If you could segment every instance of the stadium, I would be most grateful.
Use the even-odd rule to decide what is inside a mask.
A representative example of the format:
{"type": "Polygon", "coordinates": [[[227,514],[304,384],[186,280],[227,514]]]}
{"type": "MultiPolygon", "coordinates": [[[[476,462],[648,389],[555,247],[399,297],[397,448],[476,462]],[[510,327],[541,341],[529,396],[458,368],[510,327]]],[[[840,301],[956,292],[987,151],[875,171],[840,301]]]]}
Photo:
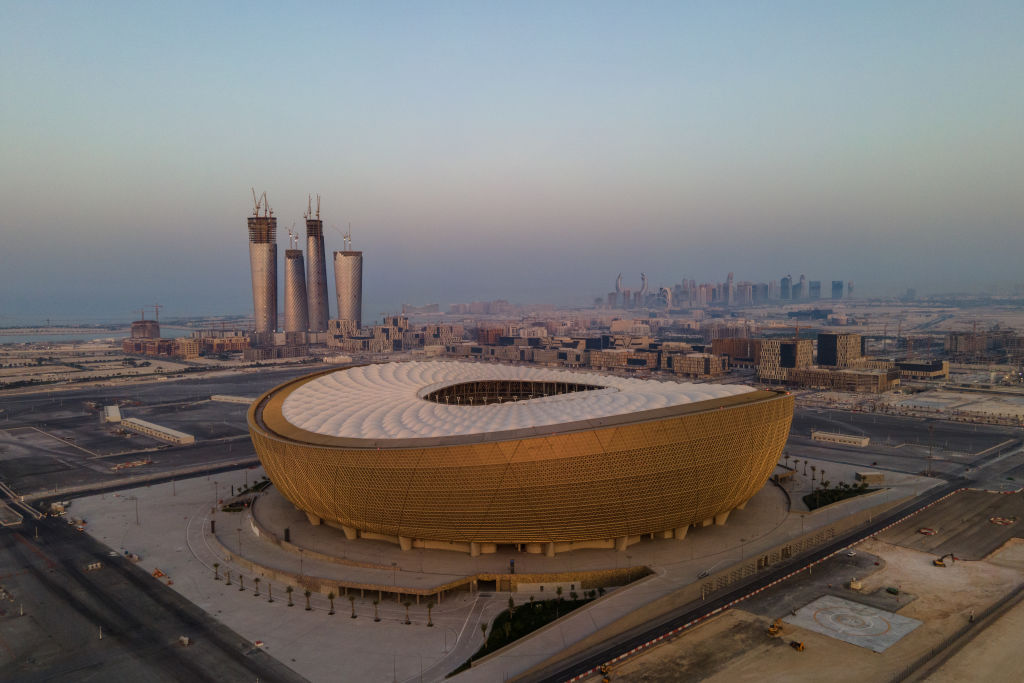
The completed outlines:
{"type": "Polygon", "coordinates": [[[374,364],[316,373],[287,382],[262,395],[249,409],[248,420],[254,446],[271,481],[311,522],[341,529],[348,538],[387,540],[408,548],[448,549],[478,554],[496,552],[500,546],[546,555],[582,548],[625,548],[645,537],[684,538],[689,527],[725,523],[730,511],[742,507],[763,486],[776,465],[789,432],[794,402],[789,394],[737,385],[683,384],[535,367],[437,361],[374,364]]]}

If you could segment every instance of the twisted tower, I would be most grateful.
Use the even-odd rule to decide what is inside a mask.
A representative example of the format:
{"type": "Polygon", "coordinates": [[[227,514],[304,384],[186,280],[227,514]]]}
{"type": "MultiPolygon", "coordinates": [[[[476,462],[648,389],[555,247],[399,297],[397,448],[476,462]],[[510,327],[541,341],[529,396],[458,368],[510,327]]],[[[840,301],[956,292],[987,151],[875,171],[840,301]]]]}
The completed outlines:
{"type": "Polygon", "coordinates": [[[258,199],[253,189],[254,208],[253,215],[247,218],[254,309],[255,333],[271,333],[277,330],[277,316],[276,233],[277,219],[269,205],[265,191],[258,199]]]}
{"type": "Polygon", "coordinates": [[[318,194],[315,215],[312,206],[312,197],[308,198],[308,207],[306,216],[307,283],[306,292],[308,299],[308,329],[312,332],[326,331],[329,318],[329,310],[323,224],[320,218],[320,198],[318,194]]]}

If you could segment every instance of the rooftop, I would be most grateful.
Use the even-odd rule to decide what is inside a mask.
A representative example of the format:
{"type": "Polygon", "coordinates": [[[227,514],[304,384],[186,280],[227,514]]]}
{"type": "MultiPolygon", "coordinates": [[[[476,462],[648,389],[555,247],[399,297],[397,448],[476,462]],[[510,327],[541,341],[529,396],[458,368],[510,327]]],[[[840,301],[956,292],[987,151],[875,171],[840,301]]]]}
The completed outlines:
{"type": "Polygon", "coordinates": [[[376,364],[334,371],[302,383],[284,399],[281,412],[288,423],[305,431],[331,437],[366,439],[428,438],[500,432],[594,420],[692,404],[754,392],[751,386],[664,382],[567,371],[537,367],[437,361],[376,364]]]}

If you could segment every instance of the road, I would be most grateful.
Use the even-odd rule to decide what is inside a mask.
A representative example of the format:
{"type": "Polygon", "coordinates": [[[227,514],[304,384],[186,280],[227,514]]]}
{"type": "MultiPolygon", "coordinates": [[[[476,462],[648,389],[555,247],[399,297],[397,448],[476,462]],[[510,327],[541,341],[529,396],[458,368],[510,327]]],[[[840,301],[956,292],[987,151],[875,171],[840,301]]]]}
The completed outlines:
{"type": "Polygon", "coordinates": [[[37,681],[65,680],[86,681],[132,680],[159,681],[276,681],[287,683],[305,680],[121,556],[110,557],[106,548],[58,518],[47,518],[16,529],[0,529],[0,580],[9,597],[0,604],[0,680],[37,681]],[[177,642],[182,634],[193,639],[187,648],[177,642]],[[87,569],[91,563],[101,563],[98,569],[87,569]]]}
{"type": "Polygon", "coordinates": [[[597,668],[616,657],[650,641],[661,635],[695,620],[794,572],[802,569],[877,532],[898,519],[931,503],[945,495],[968,484],[966,479],[958,479],[931,491],[868,525],[837,538],[828,544],[788,563],[776,566],[765,572],[756,576],[748,582],[702,602],[692,603],[667,615],[655,623],[649,623],[626,632],[568,662],[562,663],[531,676],[523,677],[522,681],[559,683],[597,668]]]}

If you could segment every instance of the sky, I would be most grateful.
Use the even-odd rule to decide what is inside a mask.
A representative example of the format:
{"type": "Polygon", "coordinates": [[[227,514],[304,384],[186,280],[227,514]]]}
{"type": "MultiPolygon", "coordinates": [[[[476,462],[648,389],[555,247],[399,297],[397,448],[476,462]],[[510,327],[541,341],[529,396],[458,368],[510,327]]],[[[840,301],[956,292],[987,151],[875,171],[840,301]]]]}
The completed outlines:
{"type": "Polygon", "coordinates": [[[854,280],[859,292],[948,291],[1024,281],[1019,264],[1024,242],[1024,2],[431,2],[287,3],[0,2],[0,326],[27,319],[130,319],[143,304],[162,303],[164,316],[252,312],[245,219],[252,209],[251,187],[266,192],[277,216],[281,259],[292,221],[302,230],[307,194],[320,193],[329,249],[342,249],[341,233],[351,224],[355,248],[364,250],[364,320],[413,304],[499,298],[525,303],[585,304],[613,289],[617,273],[635,290],[643,270],[655,287],[686,279],[767,281],[791,273],[821,280],[854,280]]]}

